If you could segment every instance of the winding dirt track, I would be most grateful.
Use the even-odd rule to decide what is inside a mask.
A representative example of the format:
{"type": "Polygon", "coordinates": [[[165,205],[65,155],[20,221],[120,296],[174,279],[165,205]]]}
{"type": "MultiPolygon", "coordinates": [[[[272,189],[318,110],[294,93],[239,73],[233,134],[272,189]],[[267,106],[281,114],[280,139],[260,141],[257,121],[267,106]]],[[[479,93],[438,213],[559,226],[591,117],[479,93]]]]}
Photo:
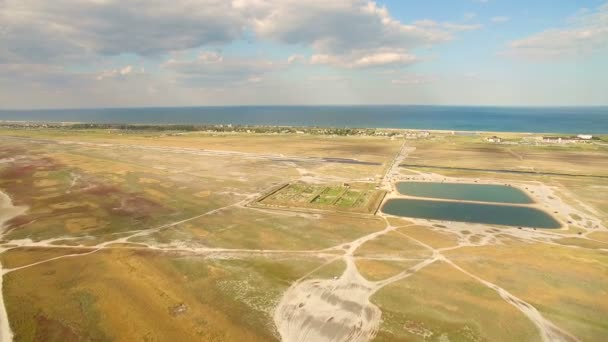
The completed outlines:
{"type": "MultiPolygon", "coordinates": [[[[496,284],[487,281],[465,270],[443,255],[442,251],[468,246],[492,244],[496,240],[493,233],[488,233],[486,228],[475,224],[483,237],[476,245],[470,242],[469,237],[458,233],[461,242],[455,247],[436,249],[397,230],[398,227],[391,226],[385,216],[387,226],[384,230],[365,236],[341,247],[349,246],[342,259],[346,265],[344,273],[337,279],[307,279],[308,275],[297,281],[286,291],[274,314],[274,320],[282,340],[286,342],[326,342],[349,341],[355,342],[372,340],[378,331],[381,320],[381,310],[370,301],[370,297],[381,288],[411,276],[425,267],[437,261],[444,262],[493,290],[504,300],[516,308],[535,324],[543,341],[577,341],[578,339],[545,318],[530,304],[510,293],[496,284]],[[360,246],[367,242],[392,231],[395,231],[432,252],[432,256],[392,277],[376,282],[369,281],[360,274],[355,264],[354,253],[360,246]]],[[[384,187],[390,189],[395,177],[395,170],[409,151],[404,145],[396,156],[383,179],[384,187]]],[[[541,232],[516,230],[513,234],[518,237],[543,243],[534,237],[547,237],[541,232]]],[[[551,191],[539,185],[536,190],[545,200],[556,199],[551,191]]],[[[566,211],[573,210],[560,201],[552,204],[566,211]]],[[[429,225],[427,220],[412,220],[420,225],[429,225]]],[[[448,228],[453,234],[459,230],[448,228]]],[[[463,224],[456,223],[451,225],[457,226],[463,224]]]]}
{"type": "MultiPolygon", "coordinates": [[[[6,241],[4,245],[0,245],[0,253],[13,248],[24,247],[44,247],[90,249],[88,253],[66,255],[41,261],[13,269],[0,269],[1,275],[62,258],[78,257],[106,249],[125,248],[142,248],[160,251],[182,252],[208,256],[240,256],[282,254],[306,254],[327,260],[326,265],[337,260],[343,260],[346,265],[345,272],[336,279],[318,279],[310,278],[314,270],[294,283],[284,294],[275,310],[273,318],[280,336],[285,342],[304,341],[369,341],[376,335],[381,322],[381,310],[369,301],[372,295],[384,287],[413,275],[423,268],[436,262],[444,262],[496,292],[504,300],[519,310],[537,326],[540,338],[546,341],[576,341],[577,339],[542,316],[533,306],[504,289],[469,272],[444,256],[441,252],[469,246],[482,246],[497,243],[493,227],[453,222],[445,223],[440,227],[434,226],[425,220],[409,220],[418,225],[425,226],[432,230],[449,232],[459,236],[459,246],[435,249],[397,229],[408,226],[392,227],[386,218],[386,227],[382,230],[359,238],[351,242],[325,249],[297,251],[235,249],[222,249],[179,245],[145,244],[139,243],[140,247],[114,246],[118,243],[129,243],[132,238],[148,235],[235,206],[252,211],[244,204],[261,194],[249,194],[246,199],[227,206],[203,213],[188,219],[145,230],[131,231],[125,236],[93,246],[55,246],[52,241],[67,239],[63,237],[41,241],[21,240],[6,241]],[[355,263],[355,251],[365,243],[393,231],[399,233],[431,251],[432,255],[413,266],[392,277],[375,282],[365,279],[359,272],[355,263]],[[463,228],[483,237],[473,243],[468,236],[459,233],[463,228]],[[344,253],[336,255],[336,250],[344,253]]],[[[567,206],[546,186],[540,184],[534,187],[535,198],[543,203],[567,214],[575,213],[596,227],[580,227],[587,231],[581,237],[572,233],[571,237],[587,238],[587,234],[596,229],[607,230],[596,217],[567,206]]],[[[551,239],[571,236],[567,234],[557,234],[545,231],[504,229],[501,234],[536,243],[556,244],[551,239]]],[[[24,212],[26,208],[13,207],[8,196],[0,192],[0,224],[24,212]]],[[[0,277],[0,337],[2,341],[11,341],[12,335],[1,294],[2,279],[0,277]]],[[[396,179],[396,169],[408,151],[404,145],[393,161],[385,176],[383,186],[389,188],[396,179]]],[[[419,177],[430,179],[439,175],[417,173],[419,177]]]]}
{"type": "MultiPolygon", "coordinates": [[[[418,271],[435,262],[444,262],[492,289],[504,300],[518,309],[537,326],[541,338],[546,341],[575,341],[576,338],[543,317],[533,306],[497,285],[484,280],[465,270],[441,254],[442,252],[468,246],[490,245],[496,242],[493,230],[485,226],[453,222],[442,228],[431,226],[424,220],[411,220],[416,225],[423,225],[433,230],[448,231],[459,235],[460,239],[458,246],[435,249],[397,230],[406,226],[394,227],[387,223],[384,229],[359,238],[351,242],[320,250],[303,250],[299,251],[281,250],[221,249],[217,248],[140,244],[142,247],[127,247],[111,246],[117,243],[127,242],[132,238],[171,228],[179,224],[234,206],[254,210],[243,205],[248,199],[198,215],[188,219],[146,230],[131,231],[127,236],[104,242],[94,246],[63,246],[59,248],[90,249],[88,253],[70,254],[41,261],[13,269],[2,269],[2,275],[62,258],[79,257],[105,249],[124,248],[141,248],[161,251],[182,252],[210,256],[240,256],[282,254],[307,255],[323,258],[327,261],[325,265],[340,259],[346,263],[346,269],[338,279],[309,279],[312,272],[294,283],[284,294],[274,313],[274,322],[283,341],[367,341],[372,339],[377,332],[381,321],[381,311],[370,301],[370,297],[385,286],[413,275],[418,271]],[[410,268],[392,277],[374,282],[365,279],[356,268],[354,252],[365,243],[393,231],[402,235],[430,250],[432,255],[410,268]],[[457,233],[465,228],[483,236],[478,242],[470,242],[470,236],[457,233]],[[343,255],[336,256],[335,250],[344,251],[343,255]]],[[[558,234],[542,231],[509,229],[499,233],[536,243],[556,244],[551,239],[565,237],[569,234],[558,234]]],[[[20,240],[8,241],[3,251],[20,247],[58,247],[52,243],[63,238],[57,238],[42,241],[20,240]]],[[[2,318],[2,341],[10,341],[12,337],[3,304],[0,311],[2,318]]],[[[553,192],[536,192],[555,199],[553,192]]],[[[17,211],[13,210],[12,218],[26,210],[22,208],[17,211]]],[[[6,220],[8,216],[4,215],[2,219],[6,220]]]]}

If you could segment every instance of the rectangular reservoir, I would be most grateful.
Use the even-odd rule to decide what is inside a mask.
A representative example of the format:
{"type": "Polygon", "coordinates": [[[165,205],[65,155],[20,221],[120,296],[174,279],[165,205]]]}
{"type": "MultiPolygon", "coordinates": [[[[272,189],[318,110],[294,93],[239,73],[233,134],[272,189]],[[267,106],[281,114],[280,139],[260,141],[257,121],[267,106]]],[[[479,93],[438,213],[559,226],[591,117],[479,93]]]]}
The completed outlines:
{"type": "Polygon", "coordinates": [[[467,222],[500,225],[534,227],[551,229],[560,228],[561,224],[550,215],[538,209],[529,207],[474,203],[440,201],[399,198],[389,199],[382,208],[382,212],[391,215],[406,217],[434,220],[467,222]]]}
{"type": "Polygon", "coordinates": [[[434,182],[399,182],[396,187],[400,194],[409,196],[455,200],[504,203],[525,204],[533,203],[533,200],[521,190],[517,188],[503,185],[485,184],[438,183],[434,182]]]}

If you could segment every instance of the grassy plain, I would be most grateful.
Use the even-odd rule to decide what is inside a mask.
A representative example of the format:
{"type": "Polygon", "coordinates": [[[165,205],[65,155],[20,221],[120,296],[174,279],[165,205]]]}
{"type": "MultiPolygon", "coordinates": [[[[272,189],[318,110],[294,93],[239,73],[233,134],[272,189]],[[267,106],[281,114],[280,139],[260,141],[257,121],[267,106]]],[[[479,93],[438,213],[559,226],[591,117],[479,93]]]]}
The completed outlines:
{"type": "Polygon", "coordinates": [[[159,254],[146,251],[113,250],[100,252],[82,257],[56,260],[9,274],[4,281],[7,307],[17,340],[46,340],[51,336],[57,341],[96,340],[195,340],[224,341],[237,340],[260,341],[276,340],[270,315],[283,290],[294,281],[320,264],[320,259],[291,259],[249,258],[238,260],[204,259],[196,256],[159,254]]]}
{"type": "Polygon", "coordinates": [[[279,211],[278,214],[262,210],[234,207],[181,224],[166,230],[129,240],[134,242],[186,244],[195,247],[232,248],[274,250],[314,250],[327,248],[352,241],[358,237],[383,229],[383,222],[376,218],[370,217],[362,219],[333,214],[313,215],[302,213],[287,213],[279,211]]]}
{"type": "Polygon", "coordinates": [[[505,340],[530,341],[539,339],[534,325],[512,306],[504,301],[492,290],[443,263],[435,263],[406,279],[392,284],[378,292],[371,300],[382,309],[384,319],[375,341],[425,341],[429,340],[472,341],[492,341],[505,340]],[[505,337],[505,331],[509,331],[509,336],[505,337]]]}
{"type": "Polygon", "coordinates": [[[356,251],[355,256],[397,258],[421,260],[430,256],[431,252],[406,237],[395,232],[390,232],[365,243],[356,251]]]}
{"type": "Polygon", "coordinates": [[[534,306],[546,317],[581,339],[588,341],[600,341],[608,328],[604,314],[608,309],[608,283],[606,279],[608,259],[608,252],[585,248],[570,248],[552,245],[521,242],[508,245],[501,245],[477,247],[466,247],[446,253],[456,264],[484,279],[500,286],[534,306]]]}
{"type": "MultiPolygon", "coordinates": [[[[599,340],[608,333],[604,318],[608,315],[608,232],[578,214],[569,215],[570,229],[548,232],[463,224],[449,225],[374,215],[375,200],[384,194],[376,189],[404,140],[381,137],[340,137],[336,136],[143,132],[62,129],[0,130],[0,190],[9,195],[15,205],[27,206],[27,212],[5,224],[0,253],[4,273],[2,291],[15,341],[145,340],[268,341],[280,339],[272,313],[286,290],[304,280],[366,278],[368,283],[345,286],[348,290],[383,284],[370,300],[383,311],[376,341],[446,340],[540,340],[539,331],[525,315],[490,288],[439,259],[395,283],[380,283],[440,254],[473,275],[502,287],[535,307],[545,317],[582,340],[599,340]],[[255,201],[285,183],[290,186],[267,197],[257,206],[255,201]],[[343,158],[363,163],[340,162],[334,158],[343,158]],[[379,235],[390,225],[395,229],[379,235]]],[[[598,145],[547,146],[489,144],[480,136],[469,137],[434,134],[430,140],[406,140],[406,146],[415,148],[402,163],[420,165],[414,168],[401,167],[403,177],[446,177],[548,186],[568,205],[608,223],[608,178],[491,172],[496,169],[608,176],[608,149],[598,145]],[[474,170],[440,169],[431,167],[469,168],[474,170]]],[[[505,136],[516,141],[521,135],[505,136]]],[[[360,297],[344,296],[353,302],[360,297]]]]}
{"type": "Polygon", "coordinates": [[[407,164],[418,164],[432,166],[454,167],[480,169],[515,170],[526,171],[597,175],[608,175],[608,161],[605,157],[608,149],[604,146],[593,144],[539,145],[524,145],[494,144],[485,142],[482,137],[465,137],[447,135],[439,139],[433,140],[419,140],[412,143],[417,149],[408,156],[407,164]]]}

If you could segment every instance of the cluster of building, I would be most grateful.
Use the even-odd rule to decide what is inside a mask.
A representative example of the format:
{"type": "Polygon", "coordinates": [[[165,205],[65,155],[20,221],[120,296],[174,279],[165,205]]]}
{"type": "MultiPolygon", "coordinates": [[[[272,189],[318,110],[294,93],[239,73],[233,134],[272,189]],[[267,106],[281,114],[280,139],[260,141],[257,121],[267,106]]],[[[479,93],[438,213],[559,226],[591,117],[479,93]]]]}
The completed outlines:
{"type": "Polygon", "coordinates": [[[423,139],[431,137],[431,133],[428,131],[405,131],[398,129],[386,129],[382,130],[376,130],[374,133],[375,136],[384,136],[389,137],[393,140],[398,139],[423,139]]]}
{"type": "MultiPolygon", "coordinates": [[[[590,142],[595,138],[591,135],[585,134],[580,134],[575,136],[540,136],[524,138],[525,141],[536,143],[565,144],[571,143],[590,142]]],[[[497,136],[492,136],[490,137],[486,137],[485,140],[490,143],[508,143],[510,142],[504,142],[502,138],[497,136]]],[[[512,143],[516,142],[511,142],[512,143]]]]}
{"type": "Polygon", "coordinates": [[[431,136],[430,132],[426,131],[411,131],[413,132],[408,132],[405,134],[405,138],[408,139],[414,139],[427,138],[431,136]]]}
{"type": "Polygon", "coordinates": [[[588,142],[592,140],[594,136],[590,135],[584,134],[580,134],[576,136],[569,136],[565,137],[559,136],[543,136],[542,138],[542,142],[547,143],[553,143],[562,144],[571,143],[588,142]]]}
{"type": "Polygon", "coordinates": [[[502,142],[502,138],[501,138],[497,136],[494,136],[486,138],[487,143],[488,142],[495,143],[500,143],[502,142]]]}

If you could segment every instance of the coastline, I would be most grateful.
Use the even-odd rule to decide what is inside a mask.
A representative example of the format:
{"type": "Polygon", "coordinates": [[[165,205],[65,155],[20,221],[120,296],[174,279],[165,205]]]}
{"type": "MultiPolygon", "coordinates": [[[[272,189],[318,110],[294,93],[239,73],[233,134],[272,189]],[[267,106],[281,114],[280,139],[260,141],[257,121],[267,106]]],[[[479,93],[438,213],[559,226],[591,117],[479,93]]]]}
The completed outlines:
{"type": "Polygon", "coordinates": [[[560,133],[565,134],[608,134],[608,106],[578,107],[508,107],[486,106],[427,106],[405,105],[311,106],[231,106],[120,108],[22,109],[18,110],[0,109],[0,120],[11,121],[46,123],[108,123],[151,125],[233,125],[255,127],[311,127],[364,129],[393,129],[474,132],[560,133]]]}
{"type": "MultiPolygon", "coordinates": [[[[328,135],[328,133],[321,133],[317,131],[330,130],[371,131],[383,131],[390,134],[411,133],[422,133],[427,132],[431,134],[458,135],[514,135],[521,136],[546,135],[566,137],[576,135],[572,133],[539,131],[515,131],[436,129],[410,128],[382,127],[348,127],[326,126],[270,125],[222,124],[178,124],[160,123],[156,124],[142,123],[91,122],[24,120],[0,120],[0,129],[71,129],[75,131],[80,130],[84,131],[88,130],[92,131],[105,129],[119,131],[181,132],[190,133],[215,133],[236,134],[241,133],[258,134],[294,134],[317,135],[328,135]],[[272,130],[297,130],[294,132],[273,132],[272,130]],[[268,132],[248,132],[247,130],[271,130],[268,132]]],[[[593,134],[594,137],[599,136],[608,137],[608,131],[593,134]]],[[[364,134],[349,134],[353,135],[366,135],[364,134]]],[[[587,132],[578,132],[582,134],[587,132]]]]}

